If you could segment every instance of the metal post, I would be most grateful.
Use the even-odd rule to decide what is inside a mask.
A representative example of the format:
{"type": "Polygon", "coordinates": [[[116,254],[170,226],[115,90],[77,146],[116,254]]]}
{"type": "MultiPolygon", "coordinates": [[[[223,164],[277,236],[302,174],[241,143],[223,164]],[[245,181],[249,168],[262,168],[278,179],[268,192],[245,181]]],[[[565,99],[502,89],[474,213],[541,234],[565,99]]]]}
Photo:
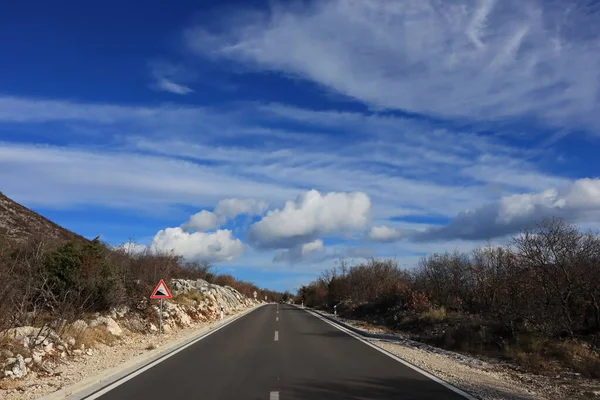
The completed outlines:
{"type": "Polygon", "coordinates": [[[334,316],[337,317],[337,305],[334,305],[334,316]]]}
{"type": "Polygon", "coordinates": [[[159,322],[159,334],[162,335],[162,323],[163,305],[163,299],[160,299],[160,305],[159,322]]]}

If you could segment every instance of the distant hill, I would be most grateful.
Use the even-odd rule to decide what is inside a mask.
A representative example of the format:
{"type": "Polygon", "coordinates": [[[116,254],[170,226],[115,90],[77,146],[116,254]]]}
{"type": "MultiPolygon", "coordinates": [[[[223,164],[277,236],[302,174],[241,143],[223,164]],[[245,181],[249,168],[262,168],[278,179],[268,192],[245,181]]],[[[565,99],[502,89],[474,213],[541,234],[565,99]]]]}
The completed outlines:
{"type": "Polygon", "coordinates": [[[4,237],[14,241],[23,242],[34,237],[42,237],[45,241],[60,242],[74,240],[88,241],[87,239],[64,228],[35,212],[29,209],[9,198],[0,191],[0,238],[4,237]]]}

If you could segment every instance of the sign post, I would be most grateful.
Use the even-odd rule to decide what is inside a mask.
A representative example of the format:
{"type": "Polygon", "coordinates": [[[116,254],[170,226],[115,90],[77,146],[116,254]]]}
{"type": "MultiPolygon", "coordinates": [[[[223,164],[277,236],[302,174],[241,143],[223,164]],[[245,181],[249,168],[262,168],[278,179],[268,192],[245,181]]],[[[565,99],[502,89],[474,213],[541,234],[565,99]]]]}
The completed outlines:
{"type": "Polygon", "coordinates": [[[152,299],[160,299],[159,326],[159,334],[162,335],[162,325],[163,303],[163,299],[171,299],[172,297],[171,293],[167,287],[164,281],[162,278],[156,287],[150,297],[152,299]]]}

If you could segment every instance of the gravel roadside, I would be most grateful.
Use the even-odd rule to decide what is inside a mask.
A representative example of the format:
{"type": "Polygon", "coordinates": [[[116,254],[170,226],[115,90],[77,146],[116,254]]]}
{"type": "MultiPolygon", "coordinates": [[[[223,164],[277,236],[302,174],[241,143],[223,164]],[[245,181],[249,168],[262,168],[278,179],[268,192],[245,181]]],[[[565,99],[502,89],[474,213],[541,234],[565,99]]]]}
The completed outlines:
{"type": "MultiPolygon", "coordinates": [[[[150,358],[159,353],[166,347],[178,343],[183,343],[191,339],[202,331],[221,325],[221,321],[213,321],[209,322],[199,322],[191,326],[166,332],[162,335],[133,333],[125,330],[123,336],[111,346],[100,344],[78,356],[71,357],[65,360],[58,358],[52,367],[54,375],[50,376],[32,371],[23,379],[14,381],[4,380],[5,387],[0,389],[0,398],[4,400],[34,400],[75,384],[88,378],[100,375],[131,360],[136,357],[150,358]]],[[[250,310],[245,309],[233,315],[239,314],[250,310]]]]}
{"type": "MultiPolygon", "coordinates": [[[[553,400],[600,399],[600,382],[591,380],[560,377],[553,377],[527,373],[510,364],[491,359],[483,359],[437,348],[421,343],[415,342],[397,333],[398,339],[391,340],[366,338],[367,341],[449,383],[461,389],[482,400],[553,400]]],[[[371,326],[361,321],[338,319],[346,324],[367,332],[378,334],[391,332],[380,327],[371,326]]],[[[319,310],[320,313],[333,317],[333,315],[319,310]]]]}

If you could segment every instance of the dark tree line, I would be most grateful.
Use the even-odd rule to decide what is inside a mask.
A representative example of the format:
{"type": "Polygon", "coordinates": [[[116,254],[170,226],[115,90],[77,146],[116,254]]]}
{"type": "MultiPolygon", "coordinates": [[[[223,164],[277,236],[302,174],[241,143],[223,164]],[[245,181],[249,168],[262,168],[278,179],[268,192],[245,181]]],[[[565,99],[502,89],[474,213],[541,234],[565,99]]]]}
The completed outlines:
{"type": "Polygon", "coordinates": [[[374,312],[421,312],[442,308],[446,310],[481,316],[498,322],[510,332],[529,331],[553,337],[570,337],[574,335],[598,335],[600,331],[600,238],[597,234],[581,232],[578,227],[556,218],[543,221],[533,229],[523,231],[505,246],[487,246],[468,253],[457,252],[431,255],[423,258],[415,270],[402,270],[394,260],[372,260],[355,266],[341,265],[323,273],[321,277],[298,291],[297,299],[309,306],[346,307],[358,313],[362,308],[374,312]]]}

